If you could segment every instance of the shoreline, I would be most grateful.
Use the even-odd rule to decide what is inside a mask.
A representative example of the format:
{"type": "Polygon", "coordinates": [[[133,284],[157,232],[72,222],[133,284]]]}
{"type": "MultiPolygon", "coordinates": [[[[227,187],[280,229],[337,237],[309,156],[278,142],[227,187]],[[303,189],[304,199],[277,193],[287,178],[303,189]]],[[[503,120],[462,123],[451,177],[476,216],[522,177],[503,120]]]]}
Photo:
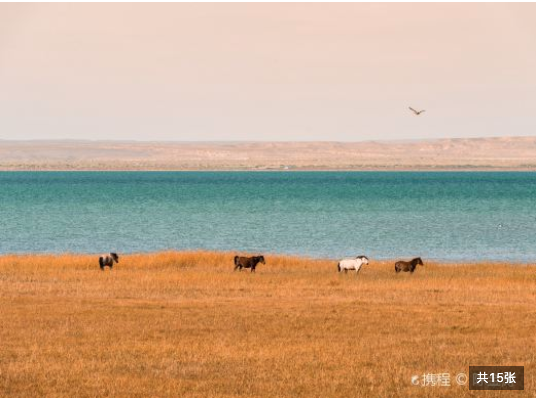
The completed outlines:
{"type": "Polygon", "coordinates": [[[492,166],[486,167],[434,167],[414,168],[408,167],[394,168],[390,167],[376,168],[328,168],[302,167],[285,170],[277,168],[171,168],[99,168],[34,168],[28,167],[12,168],[0,166],[0,172],[128,172],[142,172],[146,173],[159,172],[208,172],[227,172],[231,173],[238,172],[267,172],[288,173],[311,172],[383,172],[401,172],[405,173],[418,172],[461,172],[465,173],[478,172],[536,172],[536,165],[529,167],[511,167],[513,168],[492,166]]]}
{"type": "MultiPolygon", "coordinates": [[[[194,250],[163,250],[165,251],[121,253],[123,252],[117,252],[122,259],[152,259],[162,257],[166,257],[180,261],[183,258],[214,256],[224,259],[232,259],[235,255],[252,256],[263,254],[268,264],[270,258],[277,262],[284,261],[306,263],[335,263],[343,258],[351,258],[351,256],[343,256],[336,258],[311,257],[307,256],[281,254],[265,252],[246,253],[238,251],[234,252],[228,251],[194,250]]],[[[484,259],[478,260],[447,260],[423,257],[425,264],[442,267],[458,267],[501,266],[524,267],[536,267],[536,261],[522,261],[488,260],[484,259]]],[[[96,259],[104,253],[77,253],[73,252],[53,253],[37,253],[26,252],[22,253],[0,253],[0,261],[10,258],[21,260],[62,259],[74,259],[85,260],[96,259]]],[[[383,264],[381,265],[393,264],[398,261],[407,261],[412,259],[408,257],[390,258],[380,258],[368,257],[370,262],[370,266],[374,266],[374,264],[383,264]]]]}

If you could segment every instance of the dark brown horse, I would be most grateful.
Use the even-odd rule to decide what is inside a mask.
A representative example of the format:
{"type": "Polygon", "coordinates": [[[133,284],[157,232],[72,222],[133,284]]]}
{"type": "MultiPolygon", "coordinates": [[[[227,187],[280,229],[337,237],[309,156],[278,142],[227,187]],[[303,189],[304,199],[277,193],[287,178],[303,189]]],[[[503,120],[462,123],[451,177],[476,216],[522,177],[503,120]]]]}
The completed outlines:
{"type": "Polygon", "coordinates": [[[395,263],[395,269],[396,273],[399,273],[400,271],[413,273],[417,265],[423,266],[422,258],[418,257],[408,262],[404,261],[399,261],[395,263]]]}
{"type": "Polygon", "coordinates": [[[103,255],[99,257],[99,261],[100,269],[103,270],[106,266],[110,267],[110,271],[113,267],[114,262],[117,263],[119,262],[119,256],[115,253],[111,253],[107,254],[103,254],[103,255]]]}
{"type": "Polygon", "coordinates": [[[255,269],[258,263],[266,264],[265,263],[265,261],[264,256],[245,257],[235,256],[234,259],[234,263],[235,265],[234,270],[239,269],[241,272],[242,268],[251,268],[251,272],[255,272],[255,269]]]}

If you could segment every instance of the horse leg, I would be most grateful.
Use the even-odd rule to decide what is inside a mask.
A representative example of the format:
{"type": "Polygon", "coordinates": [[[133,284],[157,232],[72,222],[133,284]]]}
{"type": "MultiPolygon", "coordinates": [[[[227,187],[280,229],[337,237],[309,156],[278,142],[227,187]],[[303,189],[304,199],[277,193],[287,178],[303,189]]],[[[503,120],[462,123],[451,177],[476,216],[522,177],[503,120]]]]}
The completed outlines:
{"type": "Polygon", "coordinates": [[[345,274],[347,274],[348,270],[346,267],[344,270],[345,274]]]}

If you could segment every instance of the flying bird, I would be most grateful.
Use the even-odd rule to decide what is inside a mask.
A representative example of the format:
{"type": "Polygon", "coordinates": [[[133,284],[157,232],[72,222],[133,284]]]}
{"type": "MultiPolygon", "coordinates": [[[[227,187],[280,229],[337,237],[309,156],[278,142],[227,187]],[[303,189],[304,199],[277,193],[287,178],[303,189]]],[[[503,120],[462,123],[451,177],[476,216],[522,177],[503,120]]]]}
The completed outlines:
{"type": "Polygon", "coordinates": [[[411,107],[408,108],[414,113],[414,114],[418,116],[422,113],[426,111],[424,110],[416,111],[418,110],[416,110],[411,107]]]}

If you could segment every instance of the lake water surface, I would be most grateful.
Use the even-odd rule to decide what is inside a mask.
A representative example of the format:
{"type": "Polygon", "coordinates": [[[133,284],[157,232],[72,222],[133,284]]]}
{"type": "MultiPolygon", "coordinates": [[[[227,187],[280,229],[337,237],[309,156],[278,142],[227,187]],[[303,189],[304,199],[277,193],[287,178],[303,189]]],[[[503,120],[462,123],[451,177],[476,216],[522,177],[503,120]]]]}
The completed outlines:
{"type": "Polygon", "coordinates": [[[351,255],[365,254],[373,258],[397,258],[417,256],[442,260],[490,260],[522,262],[536,260],[536,173],[508,172],[0,172],[0,253],[51,253],[74,252],[87,253],[116,251],[123,253],[165,250],[204,249],[290,254],[334,258],[351,255]]]}

